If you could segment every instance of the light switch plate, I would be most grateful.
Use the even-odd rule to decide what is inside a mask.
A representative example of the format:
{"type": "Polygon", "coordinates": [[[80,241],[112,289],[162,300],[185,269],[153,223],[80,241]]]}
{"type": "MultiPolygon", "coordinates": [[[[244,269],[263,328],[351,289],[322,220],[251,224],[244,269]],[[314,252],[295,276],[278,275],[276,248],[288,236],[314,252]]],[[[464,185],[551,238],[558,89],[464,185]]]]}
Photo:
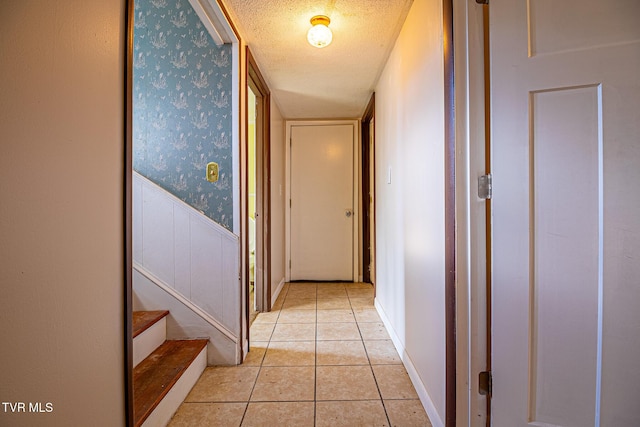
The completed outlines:
{"type": "Polygon", "coordinates": [[[219,175],[219,168],[218,164],[214,162],[211,162],[207,164],[206,177],[208,182],[214,182],[218,181],[219,175]]]}

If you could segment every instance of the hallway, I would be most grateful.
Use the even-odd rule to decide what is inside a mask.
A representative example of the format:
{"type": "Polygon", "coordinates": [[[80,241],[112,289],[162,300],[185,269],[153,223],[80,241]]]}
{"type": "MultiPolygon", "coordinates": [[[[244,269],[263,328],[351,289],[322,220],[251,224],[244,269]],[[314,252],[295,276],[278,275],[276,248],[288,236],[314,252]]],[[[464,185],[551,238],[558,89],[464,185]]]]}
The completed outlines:
{"type": "Polygon", "coordinates": [[[285,285],[271,312],[259,314],[251,329],[251,350],[244,363],[237,367],[208,367],[172,419],[170,426],[338,426],[431,426],[403,365],[373,304],[373,289],[371,285],[359,283],[293,283],[285,285]]]}

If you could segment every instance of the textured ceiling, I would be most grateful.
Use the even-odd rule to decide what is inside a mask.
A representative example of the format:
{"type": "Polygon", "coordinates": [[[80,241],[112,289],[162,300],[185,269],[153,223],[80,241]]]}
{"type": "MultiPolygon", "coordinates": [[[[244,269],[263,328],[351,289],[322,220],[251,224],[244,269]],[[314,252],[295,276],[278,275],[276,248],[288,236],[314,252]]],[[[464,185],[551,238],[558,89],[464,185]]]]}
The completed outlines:
{"type": "Polygon", "coordinates": [[[288,119],[350,118],[359,118],[362,114],[411,5],[412,0],[224,0],[225,4],[232,18],[252,52],[284,117],[288,119]],[[311,25],[309,21],[314,15],[326,15],[330,17],[333,40],[329,46],[321,49],[311,46],[306,39],[306,34],[311,25]]]}

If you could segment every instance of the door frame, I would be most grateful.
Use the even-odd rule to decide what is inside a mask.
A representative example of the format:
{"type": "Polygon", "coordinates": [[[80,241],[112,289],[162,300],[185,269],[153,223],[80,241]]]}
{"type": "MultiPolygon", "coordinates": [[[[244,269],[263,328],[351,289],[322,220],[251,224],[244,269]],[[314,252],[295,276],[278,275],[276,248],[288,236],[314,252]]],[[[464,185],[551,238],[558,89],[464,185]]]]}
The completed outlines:
{"type": "Polygon", "coordinates": [[[124,97],[125,108],[124,127],[124,154],[123,182],[124,190],[123,211],[124,233],[123,239],[124,253],[123,263],[124,267],[124,359],[124,393],[125,427],[134,426],[133,365],[133,218],[133,93],[134,21],[135,17],[134,0],[126,0],[126,13],[125,17],[126,35],[124,97]]]}
{"type": "Polygon", "coordinates": [[[364,282],[373,284],[375,293],[375,243],[376,239],[375,228],[375,129],[371,128],[372,122],[375,127],[375,93],[373,93],[366,108],[361,121],[361,182],[362,188],[361,193],[362,217],[362,246],[361,250],[362,262],[362,277],[364,282]],[[372,204],[369,197],[373,198],[372,204]],[[373,230],[373,239],[371,236],[373,230]]]}
{"type": "Polygon", "coordinates": [[[487,21],[488,5],[482,0],[471,2],[464,0],[453,0],[453,17],[455,69],[455,85],[456,183],[456,295],[455,302],[456,342],[456,420],[459,425],[472,426],[490,426],[490,396],[479,395],[478,373],[490,369],[491,269],[490,230],[491,220],[490,200],[480,201],[477,195],[477,177],[490,172],[490,147],[488,121],[489,100],[486,86],[489,72],[485,48],[488,35],[487,21]]]}
{"type": "MultiPolygon", "coordinates": [[[[133,219],[133,88],[135,0],[125,0],[125,22],[126,34],[123,52],[124,66],[123,98],[125,115],[123,119],[124,146],[123,161],[123,217],[124,231],[123,240],[124,256],[123,299],[124,353],[123,357],[124,373],[124,391],[123,395],[126,426],[134,426],[133,381],[133,219]]],[[[242,40],[224,4],[219,0],[214,0],[210,3],[191,0],[189,2],[211,36],[232,45],[232,128],[236,130],[232,135],[233,176],[239,176],[240,164],[240,138],[242,127],[240,119],[242,111],[240,96],[242,92],[241,59],[240,47],[242,40]]],[[[237,235],[240,231],[240,185],[234,179],[233,192],[233,233],[237,235]]],[[[239,337],[238,351],[241,361],[243,358],[242,337],[239,337]]],[[[239,316],[242,322],[242,307],[239,306],[239,316]]]]}
{"type": "Polygon", "coordinates": [[[455,98],[456,92],[454,58],[455,51],[453,43],[453,0],[443,0],[442,10],[443,26],[444,103],[444,222],[445,240],[444,244],[445,276],[444,290],[445,308],[445,358],[446,362],[445,385],[445,426],[450,427],[456,426],[457,410],[457,375],[456,371],[457,353],[456,318],[457,262],[456,258],[457,248],[456,179],[457,175],[456,154],[456,127],[455,98]]]}
{"type": "MultiPolygon", "coordinates": [[[[256,248],[254,273],[256,278],[255,284],[256,310],[264,312],[271,310],[271,193],[270,185],[271,179],[270,154],[270,91],[251,52],[250,47],[246,46],[245,78],[247,87],[245,91],[245,136],[245,153],[249,152],[249,140],[248,135],[249,121],[248,116],[249,108],[248,101],[250,88],[256,97],[256,139],[255,143],[256,167],[255,175],[256,183],[256,248]]],[[[244,251],[243,256],[245,267],[243,273],[245,277],[246,310],[247,322],[247,336],[249,336],[249,304],[253,303],[249,299],[249,243],[248,222],[249,218],[248,205],[248,191],[245,191],[243,216],[244,228],[247,232],[244,237],[244,251]]],[[[249,167],[247,154],[244,161],[243,181],[248,183],[249,167]]]]}
{"type": "MultiPolygon", "coordinates": [[[[355,219],[360,218],[359,201],[361,189],[360,182],[360,156],[357,155],[361,138],[358,120],[287,120],[285,124],[286,133],[285,140],[285,168],[286,198],[290,203],[285,203],[285,281],[291,281],[291,148],[292,140],[291,132],[293,126],[319,126],[342,125],[352,125],[354,130],[353,141],[353,160],[354,164],[353,175],[354,179],[353,194],[353,215],[355,219]]],[[[354,224],[352,238],[352,281],[357,283],[359,272],[359,227],[354,224]]]]}

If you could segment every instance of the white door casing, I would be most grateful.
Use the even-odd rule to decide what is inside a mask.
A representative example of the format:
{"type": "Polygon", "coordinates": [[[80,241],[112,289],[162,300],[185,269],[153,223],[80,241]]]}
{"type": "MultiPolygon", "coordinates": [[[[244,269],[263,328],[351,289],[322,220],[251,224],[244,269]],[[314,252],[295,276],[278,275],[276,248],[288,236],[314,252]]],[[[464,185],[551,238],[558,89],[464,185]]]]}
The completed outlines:
{"type": "Polygon", "coordinates": [[[456,355],[457,359],[456,378],[456,423],[460,426],[486,427],[487,397],[479,394],[479,373],[489,368],[487,357],[487,267],[486,210],[488,201],[478,197],[478,177],[487,174],[485,152],[485,104],[483,6],[467,0],[455,0],[454,5],[454,36],[456,130],[456,355]]]}
{"type": "Polygon", "coordinates": [[[355,145],[357,133],[356,121],[341,122],[291,122],[288,127],[290,140],[288,155],[289,164],[288,191],[291,202],[288,211],[288,259],[290,259],[289,280],[343,280],[352,281],[357,273],[357,258],[354,254],[357,218],[355,199],[357,192],[354,182],[355,145]]]}
{"type": "Polygon", "coordinates": [[[493,426],[553,425],[562,426],[621,426],[640,425],[640,367],[640,310],[636,309],[640,298],[640,33],[640,2],[629,0],[602,1],[590,0],[494,0],[490,1],[493,206],[493,387],[492,416],[493,426]]]}

